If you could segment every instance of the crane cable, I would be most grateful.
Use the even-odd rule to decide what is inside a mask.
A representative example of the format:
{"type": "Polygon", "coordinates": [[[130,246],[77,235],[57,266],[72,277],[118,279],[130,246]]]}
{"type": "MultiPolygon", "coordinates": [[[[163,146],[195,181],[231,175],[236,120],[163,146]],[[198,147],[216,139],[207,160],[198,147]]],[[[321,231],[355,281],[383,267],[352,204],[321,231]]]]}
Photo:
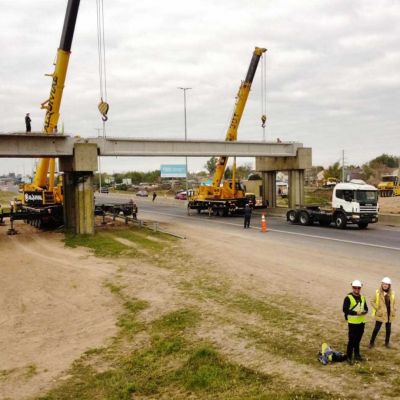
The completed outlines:
{"type": "Polygon", "coordinates": [[[263,129],[263,141],[265,141],[265,130],[267,117],[266,116],[266,58],[265,54],[263,54],[261,60],[261,80],[260,78],[261,84],[261,119],[262,123],[261,125],[263,129]]]}
{"type": "Polygon", "coordinates": [[[107,83],[106,64],[105,41],[104,18],[104,11],[103,0],[96,0],[97,20],[97,37],[98,49],[99,71],[100,98],[100,102],[98,105],[98,109],[102,116],[103,126],[103,134],[105,134],[105,123],[108,119],[107,113],[109,109],[109,105],[107,102],[107,83]]]}

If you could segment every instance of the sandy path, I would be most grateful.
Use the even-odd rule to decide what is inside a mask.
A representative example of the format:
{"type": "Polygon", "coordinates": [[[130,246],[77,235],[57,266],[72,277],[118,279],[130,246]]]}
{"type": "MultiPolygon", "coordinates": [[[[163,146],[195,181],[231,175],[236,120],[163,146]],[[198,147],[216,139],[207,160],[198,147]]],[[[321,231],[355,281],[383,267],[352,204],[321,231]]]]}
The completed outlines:
{"type": "Polygon", "coordinates": [[[7,379],[0,379],[0,398],[25,398],[51,385],[64,370],[87,349],[102,345],[106,339],[115,333],[115,318],[119,305],[109,290],[103,287],[104,279],[113,275],[116,268],[113,264],[96,259],[88,254],[85,250],[64,248],[60,235],[35,231],[28,226],[18,228],[25,233],[11,237],[1,234],[0,239],[1,264],[0,269],[0,349],[0,362],[2,373],[7,375],[7,379]]]}

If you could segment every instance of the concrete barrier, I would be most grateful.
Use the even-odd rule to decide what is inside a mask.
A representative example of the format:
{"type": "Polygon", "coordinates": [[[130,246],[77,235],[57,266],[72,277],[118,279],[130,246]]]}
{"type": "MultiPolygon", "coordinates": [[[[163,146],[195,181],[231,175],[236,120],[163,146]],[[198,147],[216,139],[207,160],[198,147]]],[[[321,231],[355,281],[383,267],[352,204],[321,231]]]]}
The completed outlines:
{"type": "Polygon", "coordinates": [[[385,225],[389,225],[400,226],[400,214],[379,214],[379,223],[385,225]]]}

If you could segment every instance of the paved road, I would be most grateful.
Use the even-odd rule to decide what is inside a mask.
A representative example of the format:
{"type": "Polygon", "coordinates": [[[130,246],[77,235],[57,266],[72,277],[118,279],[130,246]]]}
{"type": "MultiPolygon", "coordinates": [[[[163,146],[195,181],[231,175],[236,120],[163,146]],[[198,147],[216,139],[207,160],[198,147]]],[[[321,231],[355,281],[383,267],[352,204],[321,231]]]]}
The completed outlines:
{"type": "MultiPolygon", "coordinates": [[[[276,217],[268,217],[268,226],[269,234],[273,235],[283,241],[300,244],[312,252],[316,247],[320,251],[327,247],[347,256],[352,256],[359,260],[364,259],[370,262],[379,261],[389,262],[400,267],[400,228],[374,224],[370,225],[367,230],[360,230],[356,227],[350,227],[345,230],[339,230],[333,227],[291,225],[284,218],[276,217]]],[[[157,198],[154,204],[148,199],[133,198],[139,205],[139,218],[154,217],[158,215],[171,218],[172,222],[177,217],[181,223],[199,227],[203,225],[218,224],[230,230],[242,230],[244,235],[260,234],[260,215],[254,214],[252,220],[252,230],[243,232],[243,217],[209,217],[205,214],[198,215],[194,210],[189,217],[183,204],[178,204],[157,198]]],[[[109,194],[104,196],[109,201],[126,201],[127,196],[109,194]]],[[[98,201],[103,200],[103,196],[97,195],[98,201]]]]}

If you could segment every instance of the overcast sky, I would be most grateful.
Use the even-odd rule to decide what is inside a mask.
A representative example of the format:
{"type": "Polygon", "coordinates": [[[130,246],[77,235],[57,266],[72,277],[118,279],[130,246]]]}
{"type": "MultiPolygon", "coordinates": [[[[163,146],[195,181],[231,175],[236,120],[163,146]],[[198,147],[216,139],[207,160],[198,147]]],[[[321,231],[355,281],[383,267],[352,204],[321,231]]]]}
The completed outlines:
{"type": "MultiPolygon", "coordinates": [[[[384,152],[400,155],[399,109],[400,101],[400,1],[316,0],[289,1],[263,0],[140,1],[104,0],[109,117],[106,127],[107,137],[184,138],[183,95],[176,87],[183,86],[193,87],[188,93],[188,138],[224,139],[237,91],[248,67],[254,46],[267,47],[267,140],[297,141],[313,148],[313,163],[326,166],[340,159],[343,148],[347,163],[360,164],[384,152]]],[[[43,74],[50,73],[60,38],[67,0],[2,0],[0,18],[0,132],[24,130],[24,114],[30,111],[33,131],[42,129],[44,115],[39,104],[48,98],[51,81],[43,74]]],[[[99,96],[96,13],[96,0],[81,0],[60,116],[66,132],[83,136],[95,136],[102,123],[97,108],[99,96]]],[[[262,140],[260,86],[261,68],[256,75],[238,134],[238,140],[262,140]]],[[[179,163],[183,159],[127,158],[102,158],[102,169],[108,171],[146,170],[159,168],[160,163],[179,163]]],[[[0,173],[31,171],[33,160],[0,160],[0,173]]],[[[206,159],[189,159],[189,171],[200,170],[206,159]]]]}

